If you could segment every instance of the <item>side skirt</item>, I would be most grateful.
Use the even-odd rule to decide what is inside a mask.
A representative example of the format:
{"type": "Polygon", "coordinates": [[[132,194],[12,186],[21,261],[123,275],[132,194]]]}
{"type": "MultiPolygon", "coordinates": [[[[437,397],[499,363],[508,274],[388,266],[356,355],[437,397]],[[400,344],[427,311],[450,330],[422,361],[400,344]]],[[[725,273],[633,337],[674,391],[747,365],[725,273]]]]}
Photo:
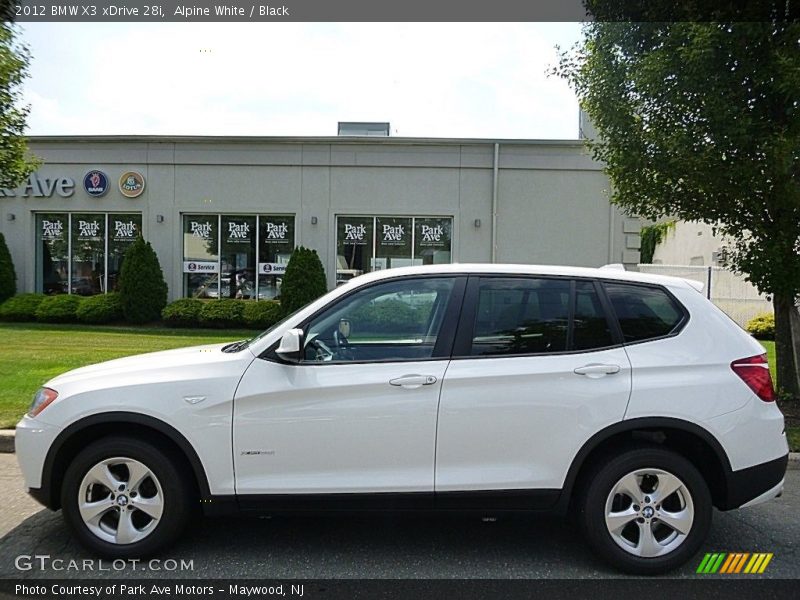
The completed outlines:
{"type": "Polygon", "coordinates": [[[533,490],[500,490],[444,492],[373,493],[299,494],[268,494],[216,495],[203,499],[201,503],[206,516],[221,516],[240,513],[270,514],[395,512],[435,512],[444,511],[485,513],[489,512],[550,511],[554,509],[561,495],[561,489],[537,489],[533,490]]]}

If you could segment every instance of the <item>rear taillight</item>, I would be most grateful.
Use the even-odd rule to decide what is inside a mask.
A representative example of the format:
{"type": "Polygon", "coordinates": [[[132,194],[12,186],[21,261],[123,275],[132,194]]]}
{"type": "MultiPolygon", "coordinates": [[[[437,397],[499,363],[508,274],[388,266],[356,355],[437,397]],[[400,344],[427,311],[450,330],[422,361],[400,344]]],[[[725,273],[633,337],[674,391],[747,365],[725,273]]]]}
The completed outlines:
{"type": "Polygon", "coordinates": [[[764,354],[736,360],[731,363],[731,368],[753,391],[763,402],[771,402],[775,401],[775,393],[766,354],[764,354]]]}

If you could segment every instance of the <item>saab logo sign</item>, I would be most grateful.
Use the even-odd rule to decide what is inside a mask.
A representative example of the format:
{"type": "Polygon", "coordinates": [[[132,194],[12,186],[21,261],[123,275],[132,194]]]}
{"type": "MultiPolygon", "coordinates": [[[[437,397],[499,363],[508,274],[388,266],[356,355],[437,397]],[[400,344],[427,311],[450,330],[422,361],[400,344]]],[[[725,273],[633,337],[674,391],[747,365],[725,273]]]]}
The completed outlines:
{"type": "Polygon", "coordinates": [[[278,275],[283,275],[286,270],[286,264],[272,263],[259,263],[259,274],[278,275]]]}
{"type": "Polygon", "coordinates": [[[218,263],[209,261],[185,261],[183,264],[183,273],[218,273],[218,263]]]}
{"type": "Polygon", "coordinates": [[[5,188],[0,188],[0,197],[47,198],[56,195],[65,198],[72,196],[74,192],[75,184],[74,180],[68,177],[53,178],[41,178],[36,174],[31,174],[26,181],[25,184],[14,190],[5,188]]]}
{"type": "Polygon", "coordinates": [[[122,174],[119,180],[119,191],[125,196],[129,198],[135,198],[139,196],[144,192],[145,182],[143,175],[135,171],[129,171],[122,174]]]}
{"type": "Polygon", "coordinates": [[[98,170],[94,170],[89,172],[84,176],[83,183],[85,190],[90,196],[97,197],[102,197],[108,190],[108,179],[105,173],[98,170]]]}

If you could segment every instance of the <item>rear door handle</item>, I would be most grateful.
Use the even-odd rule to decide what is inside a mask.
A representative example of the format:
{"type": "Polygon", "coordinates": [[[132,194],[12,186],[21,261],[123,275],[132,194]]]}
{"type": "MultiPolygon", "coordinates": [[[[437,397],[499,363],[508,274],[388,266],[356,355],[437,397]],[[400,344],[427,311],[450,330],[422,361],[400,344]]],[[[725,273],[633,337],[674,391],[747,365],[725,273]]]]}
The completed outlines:
{"type": "Polygon", "coordinates": [[[391,380],[388,382],[394,386],[399,386],[408,389],[415,389],[425,385],[433,385],[437,380],[436,376],[429,375],[405,375],[391,380]]]}
{"type": "Polygon", "coordinates": [[[618,373],[620,370],[620,366],[611,364],[600,364],[595,363],[589,364],[574,369],[574,373],[580,375],[584,375],[590,378],[597,378],[612,374],[618,373]]]}

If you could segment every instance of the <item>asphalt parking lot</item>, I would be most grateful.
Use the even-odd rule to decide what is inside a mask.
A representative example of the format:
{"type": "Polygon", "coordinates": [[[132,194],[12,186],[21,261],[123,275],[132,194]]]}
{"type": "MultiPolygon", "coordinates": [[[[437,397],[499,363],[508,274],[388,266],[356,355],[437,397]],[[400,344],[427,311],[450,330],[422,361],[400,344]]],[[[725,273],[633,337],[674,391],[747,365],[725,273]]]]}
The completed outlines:
{"type": "MultiPolygon", "coordinates": [[[[429,517],[359,517],[230,519],[209,519],[199,522],[184,540],[163,555],[158,564],[116,565],[91,561],[93,569],[72,569],[69,564],[84,565],[83,560],[92,558],[71,537],[58,514],[41,508],[24,494],[14,454],[2,454],[0,464],[0,578],[115,578],[132,576],[154,578],[456,578],[604,578],[618,575],[593,557],[578,533],[559,519],[519,516],[498,518],[494,523],[475,518],[453,517],[436,519],[429,517]],[[50,556],[45,559],[19,557],[50,556]],[[180,571],[181,560],[187,567],[180,571]]],[[[800,517],[800,470],[789,470],[784,495],[778,500],[756,507],[725,513],[715,512],[711,535],[696,559],[670,576],[680,578],[711,577],[694,573],[705,552],[773,552],[774,557],[762,578],[800,578],[800,517]]]]}

